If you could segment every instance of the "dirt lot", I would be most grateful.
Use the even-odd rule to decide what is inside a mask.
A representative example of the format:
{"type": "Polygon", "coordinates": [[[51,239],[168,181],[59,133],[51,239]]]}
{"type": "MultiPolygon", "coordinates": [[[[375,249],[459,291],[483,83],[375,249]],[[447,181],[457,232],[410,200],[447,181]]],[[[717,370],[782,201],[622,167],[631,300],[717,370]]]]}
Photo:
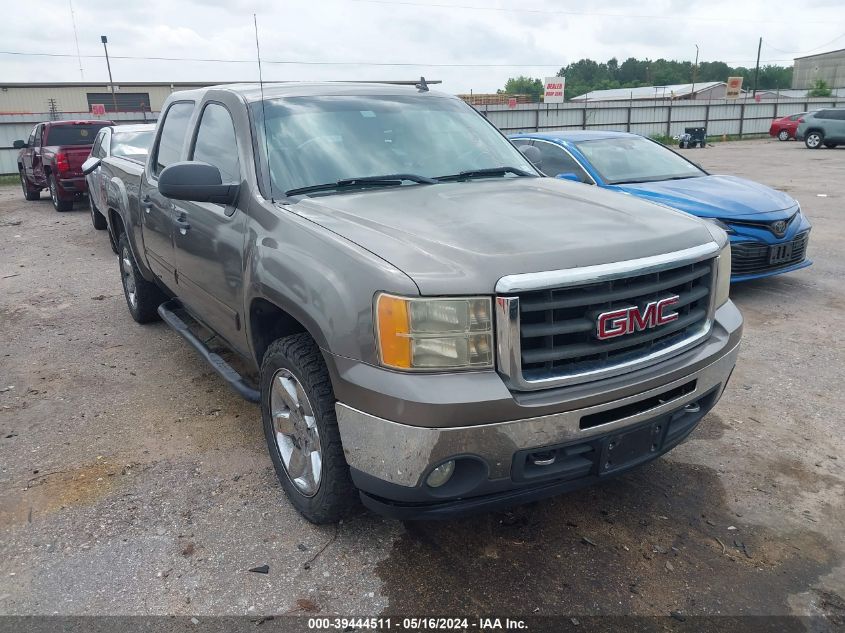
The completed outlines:
{"type": "Polygon", "coordinates": [[[660,461],[602,486],[506,512],[453,522],[404,524],[363,513],[335,528],[308,525],[285,501],[266,453],[257,407],[240,400],[165,325],[138,326],[128,316],[106,234],[93,230],[85,204],[70,213],[56,214],[48,201],[25,203],[17,187],[0,187],[0,613],[11,614],[508,614],[829,614],[828,623],[845,623],[845,441],[843,431],[845,360],[845,149],[809,151],[802,144],[758,141],[725,144],[688,153],[711,171],[751,177],[796,196],[814,225],[809,250],[815,266],[787,276],[735,287],[731,293],[747,319],[741,358],[725,396],[688,442],[660,461]],[[267,576],[246,571],[262,563],[270,566],[267,576]]]}

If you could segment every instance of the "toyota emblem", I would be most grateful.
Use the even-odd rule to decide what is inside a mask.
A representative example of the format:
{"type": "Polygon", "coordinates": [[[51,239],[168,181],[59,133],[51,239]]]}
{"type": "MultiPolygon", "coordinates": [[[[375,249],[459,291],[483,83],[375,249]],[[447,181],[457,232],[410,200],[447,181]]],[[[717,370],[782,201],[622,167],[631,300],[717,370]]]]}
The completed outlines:
{"type": "Polygon", "coordinates": [[[786,220],[782,220],[772,223],[772,229],[775,234],[781,237],[785,232],[788,224],[786,220]]]}

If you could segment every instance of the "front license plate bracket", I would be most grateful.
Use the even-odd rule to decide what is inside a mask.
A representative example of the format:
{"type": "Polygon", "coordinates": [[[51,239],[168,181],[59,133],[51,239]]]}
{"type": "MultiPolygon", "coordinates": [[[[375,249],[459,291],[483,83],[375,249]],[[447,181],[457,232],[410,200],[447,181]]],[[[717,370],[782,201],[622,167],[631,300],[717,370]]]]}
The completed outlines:
{"type": "Polygon", "coordinates": [[[662,418],[649,424],[611,435],[603,443],[601,459],[599,466],[599,474],[604,475],[623,469],[629,468],[650,459],[660,452],[663,444],[668,418],[662,418]]]}

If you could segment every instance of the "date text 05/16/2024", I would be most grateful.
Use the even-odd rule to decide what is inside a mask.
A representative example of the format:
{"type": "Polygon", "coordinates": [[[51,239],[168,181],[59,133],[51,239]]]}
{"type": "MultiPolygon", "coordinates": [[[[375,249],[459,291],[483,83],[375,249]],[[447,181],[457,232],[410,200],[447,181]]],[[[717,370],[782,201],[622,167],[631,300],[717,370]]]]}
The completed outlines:
{"type": "Polygon", "coordinates": [[[308,623],[309,630],[320,631],[330,631],[355,629],[359,630],[363,629],[383,631],[420,631],[424,630],[439,631],[466,631],[470,630],[487,631],[527,630],[528,626],[523,620],[506,618],[476,618],[421,617],[389,618],[380,617],[362,618],[319,618],[309,618],[308,623]]]}

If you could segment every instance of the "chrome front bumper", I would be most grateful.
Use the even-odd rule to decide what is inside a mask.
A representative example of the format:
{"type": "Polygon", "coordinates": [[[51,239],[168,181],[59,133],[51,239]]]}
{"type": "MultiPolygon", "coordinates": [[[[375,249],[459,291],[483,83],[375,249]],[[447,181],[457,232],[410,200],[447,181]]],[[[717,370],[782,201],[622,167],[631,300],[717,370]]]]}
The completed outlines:
{"type": "Polygon", "coordinates": [[[593,406],[568,410],[559,413],[490,424],[444,428],[432,428],[406,425],[381,418],[339,403],[335,407],[346,459],[351,468],[383,482],[411,488],[422,485],[422,478],[437,464],[456,455],[470,455],[480,457],[488,466],[488,480],[510,479],[514,453],[521,450],[538,448],[589,438],[638,424],[697,401],[717,389],[716,400],[720,396],[735,365],[739,349],[737,344],[725,349],[709,364],[676,380],[630,396],[593,406]],[[581,429],[581,418],[654,398],[692,382],[696,384],[692,391],[646,410],[585,429],[581,429]]]}

